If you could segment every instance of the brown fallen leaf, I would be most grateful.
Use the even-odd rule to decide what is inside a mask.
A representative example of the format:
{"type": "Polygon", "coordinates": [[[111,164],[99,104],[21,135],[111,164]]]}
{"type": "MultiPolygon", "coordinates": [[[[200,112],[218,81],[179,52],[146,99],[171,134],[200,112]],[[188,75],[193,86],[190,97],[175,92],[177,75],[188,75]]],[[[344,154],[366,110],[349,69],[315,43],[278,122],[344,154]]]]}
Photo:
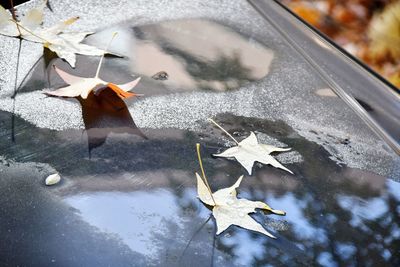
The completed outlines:
{"type": "Polygon", "coordinates": [[[93,149],[103,145],[110,133],[126,133],[138,135],[145,139],[148,139],[140,130],[135,123],[125,103],[117,93],[113,89],[106,87],[96,95],[91,91],[86,99],[79,97],[77,98],[81,105],[84,124],[88,139],[88,146],[89,154],[90,156],[93,149]]]}

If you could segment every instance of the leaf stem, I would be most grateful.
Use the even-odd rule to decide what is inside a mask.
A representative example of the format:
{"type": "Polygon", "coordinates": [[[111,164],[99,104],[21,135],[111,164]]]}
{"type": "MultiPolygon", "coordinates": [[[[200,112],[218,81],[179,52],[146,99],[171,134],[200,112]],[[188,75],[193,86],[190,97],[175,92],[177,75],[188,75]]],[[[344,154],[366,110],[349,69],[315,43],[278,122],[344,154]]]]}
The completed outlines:
{"type": "MultiPolygon", "coordinates": [[[[11,10],[12,17],[15,22],[17,22],[17,19],[14,6],[13,0],[10,0],[11,10]]],[[[17,29],[19,33],[20,36],[22,36],[22,34],[19,27],[18,23],[16,23],[17,29]]]]}
{"type": "Polygon", "coordinates": [[[30,30],[23,26],[17,21],[13,19],[10,21],[12,21],[18,26],[16,27],[20,27],[27,32],[33,36],[34,36],[40,39],[46,43],[50,43],[49,41],[34,33],[30,30]]]}
{"type": "Polygon", "coordinates": [[[112,37],[107,45],[99,62],[95,77],[96,78],[98,78],[99,74],[103,59],[104,59],[105,54],[106,54],[108,49],[111,44],[111,43],[117,34],[117,32],[114,32],[112,37]]]}
{"type": "Polygon", "coordinates": [[[214,124],[226,134],[238,145],[240,145],[238,141],[229,133],[221,126],[212,119],[210,118],[207,119],[214,124]]]}
{"type": "Polygon", "coordinates": [[[200,144],[198,143],[196,143],[196,147],[198,158],[199,163],[202,174],[202,177],[205,183],[213,201],[215,206],[217,205],[212,192],[206,176],[204,170],[201,157],[200,148],[200,144]]]}

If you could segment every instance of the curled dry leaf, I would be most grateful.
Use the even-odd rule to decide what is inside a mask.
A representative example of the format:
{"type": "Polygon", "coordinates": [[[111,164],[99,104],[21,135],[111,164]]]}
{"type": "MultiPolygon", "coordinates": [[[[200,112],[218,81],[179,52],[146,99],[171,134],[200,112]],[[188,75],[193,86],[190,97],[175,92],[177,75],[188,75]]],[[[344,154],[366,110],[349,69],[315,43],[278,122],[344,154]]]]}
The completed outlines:
{"type": "Polygon", "coordinates": [[[291,148],[280,148],[270,145],[259,143],[255,134],[251,132],[250,136],[240,142],[236,141],[229,133],[214,121],[212,119],[208,119],[212,122],[222,130],[237,143],[237,146],[232,147],[219,154],[214,154],[214,156],[221,157],[230,158],[234,158],[247,170],[250,175],[252,174],[252,169],[255,162],[259,162],[264,164],[271,165],[276,168],[279,168],[289,172],[289,173],[293,174],[293,172],[288,169],[278,162],[274,157],[270,155],[273,152],[278,152],[289,151],[291,148]]]}
{"type": "Polygon", "coordinates": [[[141,78],[139,78],[127,83],[118,85],[113,83],[107,82],[101,79],[97,76],[90,78],[81,77],[73,75],[61,70],[54,66],[55,69],[58,74],[69,86],[64,87],[54,91],[46,91],[45,93],[49,95],[63,97],[76,97],[80,96],[84,99],[88,98],[89,93],[93,91],[96,95],[97,94],[107,87],[113,90],[119,97],[123,99],[131,97],[136,95],[135,93],[129,92],[132,89],[137,85],[141,78]]]}
{"type": "Polygon", "coordinates": [[[43,22],[43,11],[47,1],[45,1],[38,7],[30,10],[25,15],[19,16],[22,18],[18,21],[14,20],[11,14],[0,5],[0,34],[13,37],[20,37],[26,40],[34,42],[42,43],[44,47],[49,49],[68,62],[73,67],[75,67],[76,58],[76,54],[88,55],[93,56],[98,56],[103,55],[104,51],[93,46],[80,43],[88,35],[93,33],[91,32],[74,32],[69,33],[64,31],[66,27],[76,21],[79,17],[75,17],[59,23],[49,28],[44,28],[41,26],[43,22]]]}
{"type": "Polygon", "coordinates": [[[61,179],[60,175],[57,173],[50,175],[45,179],[45,184],[49,186],[52,185],[59,183],[61,179]]]}
{"type": "MultiPolygon", "coordinates": [[[[54,66],[55,70],[58,74],[69,86],[64,87],[54,91],[46,91],[45,93],[49,95],[63,97],[76,97],[80,96],[85,100],[92,91],[95,95],[99,93],[106,88],[110,88],[112,90],[122,99],[128,98],[134,96],[138,95],[129,91],[135,87],[138,83],[140,81],[140,77],[134,80],[124,84],[119,85],[105,81],[99,78],[99,74],[104,54],[103,54],[99,62],[95,76],[92,78],[87,78],[73,75],[66,72],[54,66]]],[[[116,34],[115,32],[106,49],[106,51],[116,34]]]]}
{"type": "Polygon", "coordinates": [[[212,212],[217,224],[217,235],[221,233],[231,225],[235,225],[243,228],[261,233],[273,238],[276,237],[266,230],[257,222],[253,218],[249,216],[249,213],[254,213],[258,209],[273,213],[279,215],[283,215],[287,214],[283,211],[273,209],[263,202],[259,201],[252,201],[245,199],[238,199],[236,190],[239,186],[244,176],[242,176],[230,187],[219,190],[211,194],[207,186],[197,172],[196,172],[198,196],[203,203],[213,207],[212,212]]]}

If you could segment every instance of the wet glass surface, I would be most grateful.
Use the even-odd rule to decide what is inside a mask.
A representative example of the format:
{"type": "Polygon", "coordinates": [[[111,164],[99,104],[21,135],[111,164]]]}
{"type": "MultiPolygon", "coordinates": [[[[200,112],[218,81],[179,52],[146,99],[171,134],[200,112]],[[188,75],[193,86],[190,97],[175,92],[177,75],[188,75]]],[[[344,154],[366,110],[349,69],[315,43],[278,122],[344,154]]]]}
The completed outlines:
{"type": "MultiPolygon", "coordinates": [[[[140,99],[120,100],[108,90],[101,96],[90,96],[88,100],[60,99],[80,107],[81,125],[63,129],[39,126],[9,112],[0,111],[0,148],[2,159],[0,163],[0,234],[3,244],[0,248],[1,265],[118,266],[313,266],[398,266],[400,257],[400,186],[396,170],[399,163],[387,147],[373,138],[370,132],[332,91],[312,73],[304,80],[285,80],[291,99],[299,103],[291,105],[278,97],[286,88],[262,84],[271,69],[271,75],[288,66],[284,54],[287,46],[273,47],[274,39],[268,45],[232,27],[214,21],[194,19],[131,27],[129,23],[113,27],[91,37],[90,42],[105,42],[103,37],[118,29],[120,34],[114,47],[129,50],[129,58],[107,58],[101,75],[104,80],[126,82],[133,74],[142,76],[142,81],[135,91],[146,95],[140,99]],[[287,211],[286,217],[256,213],[253,217],[276,236],[276,240],[236,227],[231,227],[219,236],[215,236],[215,223],[210,211],[197,198],[194,172],[199,170],[195,150],[195,143],[202,143],[205,168],[213,190],[231,185],[245,170],[236,162],[210,156],[234,144],[204,119],[196,119],[197,127],[154,126],[132,111],[136,104],[165,97],[164,106],[171,105],[178,94],[187,94],[190,98],[203,97],[195,93],[214,93],[209,98],[253,90],[252,103],[261,113],[242,116],[228,110],[247,110],[248,99],[240,95],[229,99],[228,108],[222,108],[212,116],[240,141],[254,131],[260,140],[291,147],[294,152],[279,154],[278,159],[295,174],[256,164],[253,176],[246,176],[239,189],[239,197],[264,201],[274,208],[287,211]],[[309,123],[315,123],[310,129],[295,127],[282,117],[277,102],[268,102],[272,95],[275,90],[274,100],[284,102],[290,112],[299,113],[309,123]],[[60,184],[50,187],[44,186],[44,179],[56,170],[63,178],[60,184]],[[328,127],[332,116],[335,121],[341,118],[345,137],[328,127]],[[298,92],[290,89],[303,82],[309,84],[298,92]],[[349,157],[364,163],[349,168],[349,157]],[[383,168],[378,172],[367,168],[372,162],[383,168]],[[275,54],[278,58],[275,66],[270,66],[275,54]],[[160,79],[152,77],[159,72],[165,72],[160,79]],[[372,141],[357,137],[367,135],[372,141]],[[364,151],[362,145],[373,148],[364,151]]],[[[32,75],[19,92],[22,97],[46,87],[57,88],[64,85],[50,67],[45,71],[42,59],[32,71],[32,75]]],[[[71,70],[59,59],[50,62],[78,75],[90,77],[94,73],[98,59],[79,57],[76,70],[71,70]]],[[[195,107],[187,102],[178,102],[187,109],[178,112],[184,121],[195,107]]],[[[289,54],[291,68],[305,68],[296,54],[289,54]]],[[[168,113],[154,113],[150,119],[162,116],[162,121],[173,122],[168,113]]],[[[152,108],[164,111],[165,107],[156,102],[152,108]]],[[[24,102],[16,98],[16,109],[24,102]]],[[[44,119],[55,120],[56,113],[44,119]]]]}

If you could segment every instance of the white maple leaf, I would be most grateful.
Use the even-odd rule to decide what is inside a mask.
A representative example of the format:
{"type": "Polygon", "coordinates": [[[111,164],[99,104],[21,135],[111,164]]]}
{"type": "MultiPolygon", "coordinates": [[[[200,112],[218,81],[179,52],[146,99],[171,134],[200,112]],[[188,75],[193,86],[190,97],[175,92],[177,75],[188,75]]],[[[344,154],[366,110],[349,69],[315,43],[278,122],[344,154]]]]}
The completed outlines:
{"type": "MultiPolygon", "coordinates": [[[[127,83],[118,85],[113,83],[102,80],[99,76],[101,65],[104,57],[104,53],[100,60],[97,69],[95,76],[91,78],[82,77],[73,75],[66,72],[54,66],[55,70],[62,79],[69,85],[54,91],[45,91],[44,93],[54,96],[65,97],[76,97],[80,96],[85,100],[92,91],[96,94],[105,88],[110,88],[122,99],[131,97],[132,96],[138,96],[138,94],[133,93],[129,91],[135,87],[140,81],[140,77],[134,80],[127,83]]],[[[116,34],[115,32],[110,42],[107,46],[106,51],[116,34]]]]}
{"type": "Polygon", "coordinates": [[[236,190],[239,186],[244,176],[240,176],[238,180],[230,187],[218,190],[212,194],[198,173],[196,172],[198,196],[201,201],[206,204],[213,207],[212,213],[216,221],[217,229],[217,235],[221,233],[231,225],[235,225],[243,228],[261,233],[275,239],[275,236],[270,233],[262,226],[252,218],[248,214],[256,212],[256,209],[260,209],[279,215],[283,215],[287,214],[283,211],[273,209],[265,203],[260,201],[252,201],[242,198],[238,200],[236,190]]]}
{"type": "Polygon", "coordinates": [[[43,22],[43,10],[47,1],[44,1],[39,7],[32,9],[22,16],[19,21],[14,20],[11,14],[0,5],[0,34],[13,37],[20,37],[29,41],[41,43],[47,48],[56,53],[59,57],[64,59],[73,67],[75,67],[76,59],[76,54],[79,54],[93,56],[101,56],[105,51],[95,47],[81,43],[86,36],[94,32],[64,32],[66,27],[76,21],[79,17],[72,18],[45,29],[41,26],[43,22]]]}
{"type": "Polygon", "coordinates": [[[219,154],[214,154],[214,156],[220,157],[231,158],[235,158],[247,171],[251,176],[253,166],[255,162],[259,162],[265,164],[269,164],[277,168],[279,168],[289,172],[289,173],[293,174],[293,172],[286,168],[273,157],[269,153],[276,152],[290,151],[290,148],[280,148],[270,145],[259,143],[255,134],[251,132],[250,136],[238,143],[238,145],[230,148],[219,154]]]}

